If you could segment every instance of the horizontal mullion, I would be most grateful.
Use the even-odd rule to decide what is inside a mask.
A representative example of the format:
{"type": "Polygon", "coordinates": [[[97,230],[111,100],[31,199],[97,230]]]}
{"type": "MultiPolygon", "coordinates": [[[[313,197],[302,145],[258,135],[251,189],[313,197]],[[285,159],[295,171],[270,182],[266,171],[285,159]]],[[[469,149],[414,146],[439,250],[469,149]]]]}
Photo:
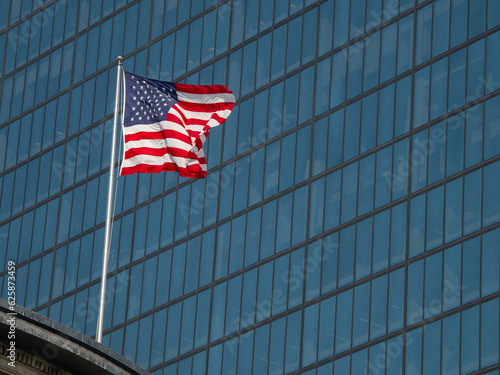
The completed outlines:
{"type": "MultiPolygon", "coordinates": [[[[130,263],[130,267],[155,256],[165,251],[204,234],[254,210],[295,191],[345,167],[396,143],[410,136],[410,132],[419,132],[443,120],[441,117],[431,122],[398,137],[341,164],[318,174],[311,178],[282,191],[232,215],[227,218],[218,221],[165,247],[157,250],[135,262],[130,263]]],[[[500,154],[487,160],[465,169],[453,175],[429,185],[424,188],[411,193],[380,207],[329,230],[306,240],[305,244],[315,241],[366,219],[377,214],[436,188],[500,160],[500,154]]],[[[65,189],[46,200],[38,203],[28,209],[13,216],[0,224],[3,225],[24,215],[28,212],[46,204],[83,185],[107,173],[109,167],[65,189]]],[[[114,222],[161,199],[167,195],[194,182],[186,181],[140,204],[113,217],[114,222]]],[[[38,255],[40,257],[58,249],[103,227],[105,223],[101,223],[64,241],[52,248],[38,255]]],[[[36,258],[31,258],[19,264],[20,267],[36,258]]],[[[222,169],[223,165],[211,169],[211,173],[218,169],[222,169]]],[[[489,96],[500,95],[500,89],[495,92],[489,96]]],[[[484,102],[490,97],[484,97],[477,101],[484,102]]],[[[292,248],[292,250],[304,245],[303,243],[292,248]]],[[[272,256],[259,262],[263,262],[273,258],[272,256]]],[[[479,103],[474,102],[468,105],[472,106],[479,103]]],[[[118,167],[118,161],[114,167],[118,167]]],[[[0,273],[0,277],[6,272],[0,273]]]]}
{"type": "MultiPolygon", "coordinates": [[[[285,250],[258,261],[252,265],[248,266],[214,281],[193,291],[167,302],[125,322],[115,326],[105,332],[110,332],[132,323],[158,311],[162,310],[205,291],[209,290],[232,279],[257,268],[280,257],[290,253],[302,247],[310,245],[331,235],[377,214],[372,212],[358,218],[315,236],[308,239],[285,250]]],[[[305,303],[306,307],[323,300],[342,293],[350,289],[402,268],[450,248],[494,230],[500,228],[500,223],[495,223],[433,249],[404,260],[402,262],[367,276],[314,299],[305,303]]],[[[115,276],[164,252],[181,244],[185,239],[176,242],[166,247],[108,273],[108,278],[115,276]]],[[[50,305],[88,288],[100,282],[100,278],[81,287],[50,301],[50,305]]],[[[380,208],[377,213],[402,203],[398,201],[380,208]]],[[[279,318],[285,312],[264,320],[266,322],[279,318]]],[[[52,249],[36,256],[38,258],[55,250],[52,249]]],[[[49,303],[36,307],[37,310],[47,307],[49,303]]],[[[68,241],[64,241],[59,247],[66,245],[68,241]]],[[[23,262],[18,265],[18,268],[24,264],[29,262],[23,262]]],[[[401,201],[406,201],[410,198],[402,198],[401,201]]],[[[3,271],[0,277],[8,272],[3,271]]],[[[234,338],[235,334],[229,338],[234,338]]]]}
{"type": "MultiPolygon", "coordinates": [[[[393,338],[413,330],[424,326],[435,321],[440,320],[452,315],[495,299],[500,296],[500,292],[496,292],[487,296],[472,301],[418,322],[411,325],[406,325],[406,316],[404,319],[403,328],[367,342],[356,346],[310,365],[293,372],[289,374],[299,374],[312,369],[319,367],[332,361],[349,355],[393,338]]],[[[304,310],[311,306],[351,289],[354,289],[354,285],[350,284],[348,288],[342,288],[342,290],[333,292],[302,304],[258,323],[217,340],[209,343],[202,347],[179,356],[172,360],[163,363],[150,369],[153,372],[161,368],[165,367],[209,349],[249,332],[254,331],[258,328],[292,314],[296,312],[304,310]]],[[[408,264],[404,264],[393,270],[406,268],[408,264]]],[[[143,314],[140,318],[144,318],[147,315],[143,314]]],[[[132,324],[131,321],[124,325],[132,324]]],[[[111,333],[106,330],[105,334],[111,333]]],[[[109,331],[114,331],[115,329],[109,331]]]]}

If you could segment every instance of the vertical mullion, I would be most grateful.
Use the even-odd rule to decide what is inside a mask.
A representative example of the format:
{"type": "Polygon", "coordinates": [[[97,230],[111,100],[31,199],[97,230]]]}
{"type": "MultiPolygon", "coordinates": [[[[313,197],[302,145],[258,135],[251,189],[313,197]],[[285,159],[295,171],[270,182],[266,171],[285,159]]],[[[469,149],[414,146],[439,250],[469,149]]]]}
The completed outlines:
{"type": "MultiPolygon", "coordinates": [[[[138,36],[139,35],[138,30],[140,26],[139,24],[140,20],[140,6],[143,5],[139,2],[135,4],[137,4],[137,12],[136,16],[137,22],[137,27],[135,35],[135,41],[133,51],[129,52],[132,53],[136,52],[137,48],[137,44],[138,36]]],[[[131,7],[130,7],[126,9],[127,16],[128,14],[128,13],[131,9],[131,7]]],[[[134,69],[136,66],[135,62],[136,60],[135,58],[134,60],[134,69]]],[[[126,39],[125,36],[123,39],[125,44],[126,39]]],[[[137,57],[137,53],[131,56],[137,57]]],[[[126,20],[125,18],[125,22],[126,24],[126,20]]],[[[123,29],[126,30],[126,29],[127,28],[123,29]]],[[[187,0],[183,0],[185,1],[187,0]]]]}
{"type": "MultiPolygon", "coordinates": [[[[7,16],[6,23],[5,32],[6,40],[10,30],[12,27],[10,24],[10,13],[12,6],[13,2],[9,0],[7,7],[6,12],[7,10],[7,16]]],[[[4,49],[4,60],[0,62],[2,63],[2,64],[0,68],[0,76],[3,78],[2,74],[5,66],[6,57],[7,45],[7,41],[6,41],[4,49]]],[[[30,23],[31,25],[31,20],[30,23]]]]}
{"type": "MultiPolygon", "coordinates": [[[[390,308],[389,310],[390,304],[390,289],[391,273],[387,273],[387,279],[386,284],[387,282],[386,291],[386,314],[385,319],[386,325],[384,334],[389,334],[389,314],[390,308]]],[[[405,341],[402,342],[403,347],[401,351],[401,355],[403,356],[405,352],[406,345],[405,341]]],[[[402,370],[404,373],[405,362],[403,359],[402,364],[402,370]]],[[[405,336],[405,329],[403,328],[402,336],[403,340],[404,340],[405,336]]],[[[387,349],[386,351],[386,366],[387,368],[387,349]]],[[[406,317],[402,317],[404,322],[406,317]]],[[[370,304],[374,301],[372,300],[371,299],[370,304]]],[[[386,373],[387,373],[387,369],[386,368],[386,373]]],[[[388,339],[387,342],[389,341],[388,339]]]]}
{"type": "Polygon", "coordinates": [[[425,345],[425,333],[426,335],[425,329],[428,325],[428,322],[425,316],[426,312],[425,304],[426,292],[426,282],[427,266],[427,262],[430,256],[428,256],[421,260],[423,264],[423,279],[422,296],[423,294],[422,301],[422,320],[423,324],[421,327],[422,332],[421,349],[421,356],[420,360],[421,364],[421,369],[423,372],[424,365],[425,345]]]}
{"type": "MultiPolygon", "coordinates": [[[[127,329],[131,325],[127,325],[128,308],[129,302],[130,292],[130,288],[132,277],[132,267],[129,262],[127,271],[128,273],[126,297],[124,316],[123,329],[123,335],[125,339],[126,335],[126,331],[127,329]]],[[[124,352],[125,344],[125,340],[124,338],[122,345],[121,352],[122,353],[124,352]]],[[[132,240],[131,242],[133,247],[133,241],[134,235],[132,231],[132,240]]],[[[115,291],[116,289],[116,281],[115,283],[115,291]]]]}
{"type": "MultiPolygon", "coordinates": [[[[153,13],[155,2],[156,1],[152,0],[150,2],[150,15],[148,29],[148,35],[145,49],[146,51],[146,57],[145,76],[150,78],[149,73],[149,62],[151,46],[152,46],[151,42],[151,21],[153,18],[153,13]]],[[[161,58],[161,52],[160,54],[160,60],[161,58]]],[[[150,189],[151,191],[151,186],[150,189]]]]}
{"type": "MultiPolygon", "coordinates": [[[[56,4],[55,3],[53,12],[51,17],[49,17],[49,22],[52,22],[52,27],[49,51],[55,47],[53,45],[54,27],[56,8],[56,4]]],[[[50,75],[52,64],[53,52],[55,52],[56,51],[52,51],[51,53],[50,51],[50,63],[47,78],[49,82],[50,79],[50,75]]],[[[61,49],[61,59],[60,70],[62,69],[63,49],[62,47],[61,49]]],[[[60,73],[57,79],[58,81],[57,90],[59,93],[60,77],[60,73]]],[[[49,84],[47,84],[46,93],[46,100],[49,99],[48,96],[48,90],[49,84]]],[[[55,126],[54,128],[54,132],[53,137],[55,134],[55,126]]],[[[44,17],[45,15],[45,10],[44,12],[44,17]]],[[[42,146],[43,148],[43,144],[42,142],[42,146]]]]}
{"type": "MultiPolygon", "coordinates": [[[[411,215],[411,198],[410,198],[412,182],[412,178],[413,144],[413,138],[415,133],[414,124],[414,109],[415,87],[416,48],[417,28],[417,10],[415,7],[413,14],[413,34],[414,36],[412,42],[411,84],[410,103],[410,115],[409,119],[410,123],[409,132],[409,156],[408,167],[410,172],[408,177],[407,188],[407,208],[406,221],[408,224],[406,230],[406,240],[405,263],[404,270],[405,274],[403,304],[403,341],[402,360],[402,369],[403,375],[406,375],[406,352],[407,344],[408,322],[407,318],[408,312],[408,294],[409,272],[409,263],[410,256],[409,252],[410,244],[409,238],[410,228],[409,224],[411,215]]],[[[398,31],[399,29],[399,20],[398,22],[398,31]]],[[[399,31],[397,39],[399,40],[399,31]]],[[[389,283],[388,285],[388,293],[389,291],[389,283]]],[[[388,302],[389,300],[389,292],[388,294],[388,302]]],[[[396,60],[398,55],[396,54],[396,60]]]]}
{"type": "MultiPolygon", "coordinates": [[[[274,283],[274,279],[275,279],[274,275],[276,271],[276,258],[271,262],[273,262],[273,266],[272,275],[273,275],[271,283],[272,287],[271,288],[271,293],[270,306],[269,315],[270,313],[269,319],[273,319],[274,308],[273,310],[274,283]]],[[[267,364],[267,370],[269,374],[269,370],[271,355],[270,357],[271,349],[272,325],[278,320],[271,320],[267,325],[269,326],[268,343],[267,364]]]]}
{"type": "MultiPolygon", "coordinates": [[[[290,315],[287,314],[282,318],[285,319],[284,340],[283,361],[283,372],[285,372],[286,365],[287,339],[287,335],[289,324],[289,319],[288,319],[290,315]]],[[[288,308],[289,294],[290,294],[288,290],[287,291],[287,297],[285,302],[286,304],[286,308],[288,308]]],[[[288,258],[288,263],[290,269],[291,263],[291,256],[287,254],[288,258]]]]}
{"type": "MultiPolygon", "coordinates": [[[[215,280],[216,258],[216,249],[218,238],[218,230],[214,230],[214,243],[212,273],[211,291],[211,295],[209,311],[210,311],[209,318],[210,320],[208,325],[207,340],[209,346],[210,342],[212,321],[213,307],[213,303],[215,280]]],[[[215,168],[219,169],[218,184],[218,200],[216,210],[216,223],[219,219],[220,209],[221,186],[222,168],[221,163],[220,161],[217,167],[215,168]]],[[[233,12],[233,7],[231,7],[230,12],[229,28],[228,37],[228,47],[230,42],[229,35],[231,35],[233,12]]],[[[229,72],[229,56],[226,57],[226,62],[225,81],[228,82],[229,72]]],[[[208,374],[209,364],[210,352],[211,351],[207,350],[206,362],[205,367],[206,375],[211,375],[208,374]]],[[[221,134],[221,144],[223,148],[224,142],[224,131],[221,134]]],[[[226,299],[227,297],[227,284],[226,286],[226,299]]],[[[221,155],[221,162],[222,160],[222,153],[221,155]]]]}
{"type": "MultiPolygon", "coordinates": [[[[442,250],[442,261],[441,276],[442,274],[441,281],[441,310],[439,314],[443,314],[444,312],[444,292],[445,264],[445,254],[446,250],[442,250]]],[[[440,348],[439,353],[440,357],[440,370],[439,368],[440,373],[442,373],[443,365],[442,366],[443,358],[443,333],[444,319],[446,318],[441,318],[440,321],[440,348]]]]}
{"type": "MultiPolygon", "coordinates": [[[[198,299],[199,295],[197,295],[196,298],[195,308],[194,317],[193,332],[192,343],[193,343],[191,351],[193,351],[195,348],[195,343],[196,327],[198,311],[198,299]]],[[[191,364],[191,374],[193,371],[194,364],[193,361],[194,355],[192,355],[191,364]]],[[[200,246],[201,248],[201,243],[200,246]]]]}
{"type": "MultiPolygon", "coordinates": [[[[307,184],[308,189],[307,194],[306,219],[305,237],[306,241],[306,245],[304,248],[304,265],[302,275],[303,280],[302,291],[301,324],[300,346],[299,355],[299,368],[302,368],[303,360],[303,353],[302,349],[304,345],[305,315],[305,306],[307,294],[307,279],[308,267],[309,247],[312,244],[307,244],[310,236],[310,225],[311,203],[311,186],[312,164],[312,157],[309,157],[308,163],[307,184]]],[[[311,123],[310,150],[312,155],[314,144],[314,125],[311,123]]],[[[312,114],[314,117],[315,109],[315,99],[316,101],[315,93],[316,85],[313,83],[312,97],[313,95],[312,114]]],[[[299,78],[299,86],[298,101],[300,101],[300,75],[299,78]]],[[[286,73],[287,59],[287,53],[286,51],[285,60],[285,71],[286,73]]],[[[287,43],[288,41],[288,28],[289,24],[287,24],[287,43]]],[[[317,50],[315,53],[315,60],[317,60],[317,50]]],[[[298,122],[298,107],[297,109],[297,124],[298,122]]],[[[303,18],[302,20],[302,27],[303,25],[303,18]]],[[[323,222],[322,227],[323,229],[323,222]]]]}
{"type": "MultiPolygon", "coordinates": [[[[182,340],[182,327],[184,311],[184,304],[185,300],[181,300],[183,301],[179,301],[178,304],[180,303],[181,305],[180,315],[179,324],[179,328],[178,326],[179,332],[179,337],[177,343],[178,346],[176,358],[179,357],[181,348],[182,340]]],[[[194,346],[194,341],[193,343],[193,348],[194,346]]],[[[186,246],[186,250],[187,252],[187,248],[186,246]]]]}

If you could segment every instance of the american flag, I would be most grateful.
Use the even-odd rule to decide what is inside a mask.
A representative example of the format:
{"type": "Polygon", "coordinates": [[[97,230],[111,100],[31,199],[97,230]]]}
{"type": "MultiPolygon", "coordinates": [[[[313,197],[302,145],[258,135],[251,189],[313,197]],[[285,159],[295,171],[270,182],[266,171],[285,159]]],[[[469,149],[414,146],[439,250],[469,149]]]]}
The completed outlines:
{"type": "Polygon", "coordinates": [[[121,175],[167,171],[177,171],[184,177],[204,178],[207,172],[207,162],[202,148],[211,128],[221,124],[228,118],[235,103],[234,95],[226,87],[218,85],[208,86],[201,86],[164,82],[146,78],[124,72],[125,79],[125,105],[123,121],[124,146],[124,156],[121,168],[121,175]]]}

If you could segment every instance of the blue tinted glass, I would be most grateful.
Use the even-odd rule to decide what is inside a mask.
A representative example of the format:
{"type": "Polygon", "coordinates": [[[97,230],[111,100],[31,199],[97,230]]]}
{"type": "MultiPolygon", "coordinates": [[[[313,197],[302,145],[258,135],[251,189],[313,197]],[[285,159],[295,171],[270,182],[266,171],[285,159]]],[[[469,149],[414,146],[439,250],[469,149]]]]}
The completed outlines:
{"type": "Polygon", "coordinates": [[[301,17],[290,22],[289,25],[287,39],[288,43],[287,44],[286,71],[287,73],[299,67],[300,65],[301,40],[303,19],[301,17]]]}
{"type": "Polygon", "coordinates": [[[424,302],[424,318],[427,319],[441,312],[442,304],[441,298],[442,284],[442,253],[438,253],[426,259],[425,264],[425,279],[424,302]]]}
{"type": "Polygon", "coordinates": [[[408,288],[407,317],[409,324],[413,324],[421,320],[423,316],[422,304],[423,302],[423,281],[424,261],[419,261],[419,262],[411,264],[408,269],[408,288]]]}
{"type": "Polygon", "coordinates": [[[314,182],[311,186],[311,200],[310,204],[309,225],[309,237],[313,237],[323,231],[324,205],[323,205],[325,194],[325,179],[321,179],[314,182]]]}
{"type": "Polygon", "coordinates": [[[352,226],[346,229],[342,230],[340,236],[339,259],[339,277],[338,282],[339,286],[345,285],[353,281],[354,271],[355,228],[356,227],[352,226]]]}
{"type": "Polygon", "coordinates": [[[469,36],[468,34],[469,39],[472,38],[485,31],[486,27],[486,22],[487,0],[478,0],[473,8],[469,10],[470,14],[469,23],[469,36]]]}
{"type": "Polygon", "coordinates": [[[480,252],[480,238],[478,237],[468,241],[463,244],[463,268],[464,266],[463,275],[462,298],[462,303],[466,303],[478,298],[480,294],[479,292],[480,284],[480,258],[478,255],[480,252]]]}
{"type": "Polygon", "coordinates": [[[246,267],[247,266],[254,263],[258,260],[259,256],[260,230],[261,212],[261,208],[248,212],[248,217],[246,230],[245,259],[244,263],[246,267]]]}
{"type": "Polygon", "coordinates": [[[360,187],[359,190],[358,216],[365,214],[373,209],[374,199],[374,179],[375,155],[371,155],[360,161],[359,178],[360,187]]]}
{"type": "Polygon", "coordinates": [[[275,266],[273,288],[272,315],[275,315],[281,312],[286,310],[286,305],[288,293],[287,275],[289,268],[289,254],[279,258],[275,262],[275,266]]]}
{"type": "Polygon", "coordinates": [[[394,126],[394,107],[395,85],[390,85],[380,91],[379,98],[378,132],[377,139],[377,144],[379,145],[384,143],[393,138],[394,126]]]}
{"type": "Polygon", "coordinates": [[[344,117],[344,109],[339,111],[335,112],[330,116],[329,122],[328,143],[327,168],[334,167],[342,162],[343,147],[344,117]]]}
{"type": "Polygon", "coordinates": [[[279,199],[278,204],[277,223],[276,246],[276,251],[278,252],[286,249],[290,247],[291,232],[292,226],[292,201],[293,195],[289,194],[279,199]]]}
{"type": "Polygon", "coordinates": [[[256,304],[257,313],[256,322],[261,321],[269,317],[271,313],[270,308],[271,308],[272,288],[272,272],[273,262],[269,262],[259,268],[258,286],[257,297],[257,306],[256,304]]]}
{"type": "Polygon", "coordinates": [[[382,30],[381,62],[380,69],[380,82],[384,82],[391,78],[396,74],[397,42],[397,24],[392,24],[382,30]]]}
{"type": "Polygon", "coordinates": [[[414,109],[413,124],[413,128],[419,127],[428,121],[429,117],[429,90],[428,88],[430,84],[429,77],[430,69],[427,67],[415,73],[415,82],[414,93],[417,93],[414,97],[414,109]]]}
{"type": "Polygon", "coordinates": [[[377,121],[377,112],[378,110],[377,105],[378,101],[378,97],[377,92],[373,94],[364,98],[362,104],[362,116],[361,129],[360,152],[362,153],[374,147],[376,143],[377,121]]]}
{"type": "Polygon", "coordinates": [[[417,41],[416,43],[417,45],[415,57],[415,62],[417,65],[429,59],[432,45],[431,41],[432,33],[432,4],[418,11],[417,16],[417,41]]]}
{"type": "Polygon", "coordinates": [[[432,65],[431,76],[431,93],[430,100],[432,104],[430,112],[430,120],[435,119],[446,113],[446,109],[447,105],[446,95],[448,88],[448,83],[447,81],[448,75],[446,74],[448,69],[448,59],[442,59],[432,65]]]}
{"type": "Polygon", "coordinates": [[[300,248],[291,254],[290,265],[291,274],[289,276],[289,292],[288,309],[301,303],[302,303],[303,291],[303,273],[297,272],[297,270],[304,269],[304,248],[300,248]]]}
{"type": "Polygon", "coordinates": [[[483,237],[482,252],[481,291],[481,295],[484,296],[498,291],[500,287],[500,281],[498,277],[498,270],[500,266],[500,257],[499,252],[495,250],[495,244],[499,242],[500,233],[499,229],[484,234],[483,237]]]}
{"type": "Polygon", "coordinates": [[[333,23],[334,25],[334,32],[333,47],[335,48],[347,42],[348,38],[348,24],[349,18],[345,15],[349,14],[349,2],[335,2],[335,18],[333,23]]]}
{"type": "Polygon", "coordinates": [[[392,179],[391,177],[392,173],[392,147],[388,146],[381,151],[377,152],[376,166],[376,170],[375,203],[375,207],[377,208],[382,206],[387,203],[389,203],[391,199],[391,195],[392,179]]]}
{"type": "Polygon", "coordinates": [[[422,367],[421,363],[422,359],[422,328],[420,328],[415,330],[411,331],[406,334],[406,345],[405,349],[406,353],[406,373],[422,373],[422,367]],[[408,344],[410,341],[411,345],[408,344]]]}
{"type": "Polygon", "coordinates": [[[424,373],[435,373],[439,372],[440,368],[440,350],[441,322],[437,321],[428,325],[424,327],[424,340],[423,347],[424,345],[423,356],[423,369],[424,373]]]}
{"type": "Polygon", "coordinates": [[[462,211],[463,183],[462,178],[446,184],[446,200],[445,205],[446,209],[445,216],[445,243],[449,242],[461,236],[462,234],[462,211]]]}
{"type": "Polygon", "coordinates": [[[414,37],[413,33],[414,27],[413,25],[414,21],[414,17],[411,15],[399,21],[398,52],[397,62],[397,74],[400,74],[406,71],[410,68],[412,64],[413,48],[413,39],[414,37]]]}
{"type": "Polygon", "coordinates": [[[255,373],[265,373],[267,370],[267,362],[269,346],[269,325],[265,325],[265,326],[257,328],[255,331],[254,357],[253,364],[253,369],[255,373]]]}
{"type": "Polygon", "coordinates": [[[353,323],[353,346],[358,345],[367,341],[368,341],[369,331],[369,307],[370,289],[370,285],[367,283],[355,288],[354,293],[354,300],[353,323]]]}
{"type": "Polygon", "coordinates": [[[391,265],[393,265],[403,261],[406,256],[406,236],[407,226],[406,222],[407,214],[407,207],[406,203],[402,203],[392,209],[391,228],[391,244],[390,255],[391,265]]]}
{"type": "Polygon", "coordinates": [[[357,193],[358,169],[358,163],[354,163],[343,169],[342,186],[342,197],[341,220],[342,223],[346,222],[352,219],[356,216],[357,193]]]}
{"type": "Polygon", "coordinates": [[[443,312],[457,306],[460,304],[461,288],[461,272],[460,268],[461,264],[461,246],[457,245],[452,248],[445,251],[444,256],[443,286],[443,312]]]}
{"type": "Polygon", "coordinates": [[[318,360],[328,357],[333,356],[334,334],[335,312],[335,297],[322,301],[320,305],[321,312],[320,316],[319,327],[318,350],[318,360]]]}
{"type": "Polygon", "coordinates": [[[476,371],[479,367],[479,305],[470,309],[466,310],[462,313],[461,330],[461,366],[462,372],[471,372],[476,371]]]}
{"type": "Polygon", "coordinates": [[[444,121],[431,127],[429,132],[428,155],[428,184],[431,184],[445,177],[445,165],[446,167],[445,159],[446,155],[445,151],[446,147],[446,125],[444,121]]]}
{"type": "Polygon", "coordinates": [[[238,357],[238,373],[246,375],[251,373],[252,363],[254,331],[249,332],[244,334],[240,336],[239,348],[238,357]]]}
{"type": "Polygon", "coordinates": [[[257,294],[257,290],[256,285],[258,271],[255,269],[244,274],[243,279],[242,301],[241,306],[242,315],[241,322],[241,329],[245,328],[255,323],[255,310],[257,294]]]}
{"type": "Polygon", "coordinates": [[[362,78],[363,54],[359,51],[364,49],[364,43],[365,42],[361,41],[349,47],[348,56],[347,84],[347,98],[345,99],[350,99],[360,94],[362,89],[362,78]]]}
{"type": "Polygon", "coordinates": [[[447,140],[446,175],[449,176],[455,174],[463,169],[464,153],[464,120],[463,116],[457,115],[448,120],[448,131],[447,140]]]}
{"type": "Polygon", "coordinates": [[[364,70],[363,85],[363,91],[366,91],[374,87],[378,84],[379,68],[379,59],[380,51],[381,35],[379,31],[373,35],[369,37],[365,40],[364,70]]]}
{"type": "Polygon", "coordinates": [[[356,245],[355,277],[356,281],[357,280],[369,275],[371,270],[371,266],[372,230],[373,220],[369,218],[357,224],[356,245]]]}
{"type": "Polygon", "coordinates": [[[433,38],[432,43],[432,57],[436,56],[448,49],[450,24],[450,0],[437,0],[434,5],[433,23],[432,34],[433,38]]]}
{"type": "Polygon", "coordinates": [[[371,300],[377,302],[371,304],[370,327],[370,339],[372,340],[386,333],[387,307],[388,290],[387,285],[388,280],[387,276],[383,276],[373,280],[371,290],[371,300]]]}
{"type": "Polygon", "coordinates": [[[331,50],[332,46],[333,26],[333,9],[334,1],[328,1],[320,5],[320,12],[319,27],[318,50],[318,55],[320,56],[327,52],[331,50]]]}
{"type": "Polygon", "coordinates": [[[2,94],[1,106],[0,115],[0,120],[2,123],[6,122],[9,118],[9,114],[11,99],[12,88],[13,82],[13,77],[11,77],[3,81],[2,94]]]}
{"type": "Polygon", "coordinates": [[[426,250],[429,250],[443,244],[443,216],[444,188],[441,187],[430,191],[427,195],[427,216],[426,239],[426,250]]]}
{"type": "Polygon", "coordinates": [[[181,312],[182,303],[178,303],[168,308],[168,315],[166,340],[165,351],[165,360],[169,360],[178,354],[179,347],[179,343],[181,312]]]}
{"type": "Polygon", "coordinates": [[[348,160],[358,155],[359,151],[359,145],[360,123],[361,102],[358,101],[353,104],[347,107],[346,112],[345,127],[350,130],[345,132],[344,147],[344,161],[348,160]]]}
{"type": "Polygon", "coordinates": [[[388,263],[389,246],[390,220],[390,210],[385,211],[376,215],[374,219],[374,224],[373,253],[373,272],[376,272],[387,267],[388,263]]]}
{"type": "Polygon", "coordinates": [[[274,253],[275,244],[276,222],[276,217],[277,201],[275,200],[263,206],[262,213],[262,219],[261,242],[260,259],[264,259],[270,256],[274,253]]]}
{"type": "Polygon", "coordinates": [[[464,42],[467,38],[467,28],[463,26],[468,24],[468,2],[460,0],[452,0],[451,5],[451,15],[450,38],[450,43],[451,47],[455,47],[455,46],[464,42]]]}
{"type": "Polygon", "coordinates": [[[499,324],[498,320],[499,310],[499,298],[485,303],[481,305],[481,354],[480,361],[483,368],[487,366],[492,365],[498,362],[499,354],[499,324]]]}
{"type": "Polygon", "coordinates": [[[194,347],[196,348],[207,343],[208,335],[209,316],[210,302],[210,291],[206,291],[199,294],[197,304],[196,324],[195,337],[194,347]]]}
{"type": "Polygon", "coordinates": [[[483,149],[483,105],[481,104],[472,108],[466,112],[467,118],[465,137],[465,166],[466,168],[478,163],[483,159],[482,155],[483,149]]]}
{"type": "Polygon", "coordinates": [[[488,166],[484,168],[483,202],[483,226],[498,222],[500,219],[500,198],[493,193],[498,190],[499,183],[498,174],[500,170],[500,163],[497,162],[488,166]]]}
{"type": "Polygon", "coordinates": [[[303,363],[304,365],[308,365],[316,361],[317,352],[318,320],[318,315],[319,305],[315,304],[305,310],[304,315],[304,332],[302,349],[303,363]]]}
{"type": "Polygon", "coordinates": [[[315,48],[317,36],[316,37],[317,21],[317,15],[318,9],[314,8],[304,15],[304,27],[302,35],[302,65],[310,61],[314,58],[315,52],[315,48]]]}
{"type": "Polygon", "coordinates": [[[331,91],[330,108],[336,107],[338,105],[344,102],[346,93],[345,89],[347,74],[346,70],[347,66],[347,56],[345,50],[335,54],[332,58],[332,70],[331,91]]]}
{"type": "Polygon", "coordinates": [[[225,335],[230,334],[238,330],[239,322],[240,321],[238,312],[234,310],[233,306],[239,306],[241,301],[241,277],[239,276],[235,278],[228,281],[227,288],[227,299],[226,316],[225,335]]]}
{"type": "Polygon", "coordinates": [[[339,353],[350,348],[351,346],[351,330],[352,312],[352,308],[353,294],[351,290],[338,295],[337,307],[336,324],[336,332],[335,349],[335,353],[339,353]]]}
{"type": "Polygon", "coordinates": [[[447,356],[443,356],[442,361],[442,371],[448,373],[459,372],[460,334],[460,314],[455,314],[444,319],[442,323],[442,351],[446,350],[447,356]]]}
{"type": "MultiPolygon", "coordinates": [[[[306,234],[307,216],[307,212],[306,208],[307,204],[308,187],[306,186],[294,192],[293,222],[292,225],[292,246],[305,240],[306,234]]],[[[338,220],[338,210],[337,212],[337,222],[338,220]]],[[[326,219],[325,217],[325,227],[326,225],[326,219]]]]}

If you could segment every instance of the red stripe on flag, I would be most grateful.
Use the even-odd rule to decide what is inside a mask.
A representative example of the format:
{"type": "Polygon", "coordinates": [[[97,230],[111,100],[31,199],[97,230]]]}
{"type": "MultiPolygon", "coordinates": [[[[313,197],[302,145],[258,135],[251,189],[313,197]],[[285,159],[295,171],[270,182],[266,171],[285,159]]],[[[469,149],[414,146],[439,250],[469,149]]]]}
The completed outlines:
{"type": "Polygon", "coordinates": [[[209,104],[196,103],[190,102],[180,101],[176,104],[183,109],[194,112],[214,112],[226,110],[230,110],[234,107],[234,103],[232,102],[213,103],[209,104]]]}
{"type": "Polygon", "coordinates": [[[131,167],[123,167],[121,170],[121,175],[129,175],[135,173],[157,173],[165,171],[173,171],[178,172],[183,177],[194,178],[198,178],[202,179],[206,176],[207,172],[202,170],[200,166],[196,166],[196,168],[191,167],[189,168],[178,167],[176,164],[168,162],[162,165],[157,165],[139,164],[135,166],[131,167]]]}
{"type": "Polygon", "coordinates": [[[200,86],[198,85],[189,85],[177,83],[175,85],[177,90],[183,92],[194,94],[210,94],[227,93],[232,94],[232,91],[228,90],[225,86],[219,85],[200,86]]]}
{"type": "Polygon", "coordinates": [[[197,160],[198,159],[197,155],[192,152],[173,147],[159,148],[138,147],[127,150],[125,153],[125,160],[133,157],[142,155],[159,156],[171,155],[171,156],[197,160]]]}
{"type": "Polygon", "coordinates": [[[217,113],[213,113],[215,114],[212,114],[211,119],[216,120],[219,125],[225,122],[223,121],[226,121],[226,118],[220,117],[217,113]]]}
{"type": "Polygon", "coordinates": [[[182,112],[181,108],[178,107],[176,108],[182,118],[182,120],[175,114],[174,114],[170,112],[167,114],[166,121],[170,121],[180,125],[184,127],[186,125],[206,125],[207,121],[208,120],[196,119],[190,119],[186,118],[182,112]]]}

